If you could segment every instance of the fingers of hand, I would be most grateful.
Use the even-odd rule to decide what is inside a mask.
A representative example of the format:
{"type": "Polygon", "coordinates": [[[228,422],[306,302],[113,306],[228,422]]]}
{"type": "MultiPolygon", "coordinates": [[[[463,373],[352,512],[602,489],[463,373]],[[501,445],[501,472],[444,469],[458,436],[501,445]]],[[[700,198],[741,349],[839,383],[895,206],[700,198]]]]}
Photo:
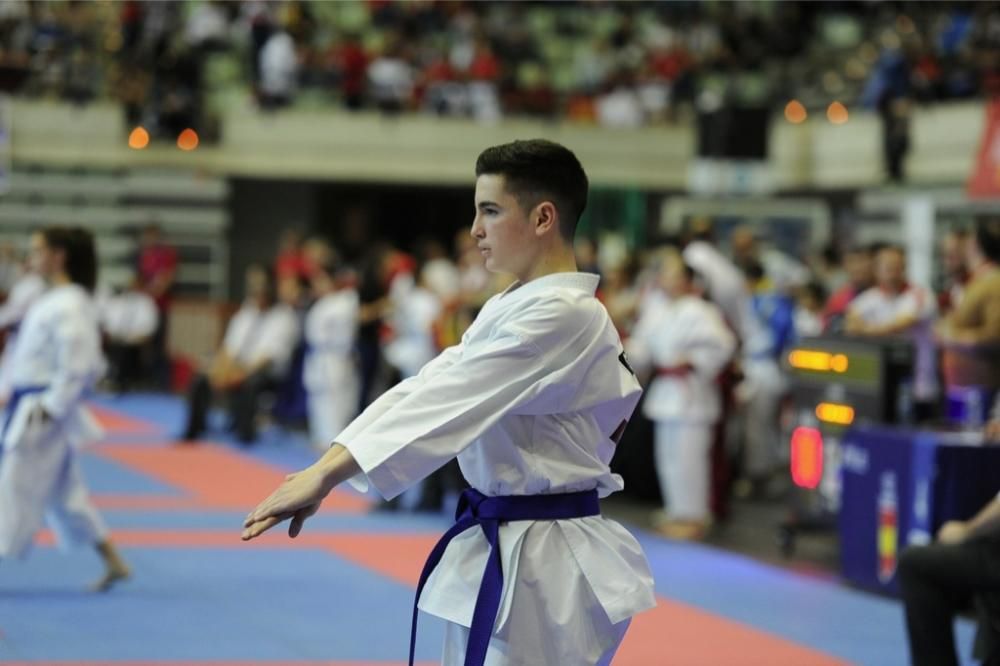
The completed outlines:
{"type": "Polygon", "coordinates": [[[245,542],[256,537],[289,517],[288,514],[284,516],[272,516],[255,521],[244,529],[241,537],[245,542]]]}

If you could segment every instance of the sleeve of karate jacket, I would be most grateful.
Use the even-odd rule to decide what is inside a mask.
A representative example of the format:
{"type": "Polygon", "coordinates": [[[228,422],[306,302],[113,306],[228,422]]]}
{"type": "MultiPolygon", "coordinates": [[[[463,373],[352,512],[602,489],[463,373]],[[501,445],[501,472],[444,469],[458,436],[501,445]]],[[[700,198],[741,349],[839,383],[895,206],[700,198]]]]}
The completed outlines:
{"type": "Polygon", "coordinates": [[[61,420],[78,401],[94,380],[103,361],[96,338],[96,334],[85,314],[75,309],[67,309],[54,319],[54,341],[57,361],[56,370],[47,390],[42,394],[40,400],[46,412],[55,420],[61,420]]]}
{"type": "Polygon", "coordinates": [[[575,375],[585,371],[586,362],[577,363],[579,352],[572,338],[586,330],[588,321],[570,311],[541,307],[535,312],[526,312],[519,316],[517,325],[498,329],[489,341],[476,346],[475,352],[465,351],[461,358],[422,382],[408,387],[409,392],[362,429],[353,429],[337,441],[347,447],[371,483],[386,498],[394,497],[456,456],[476,439],[508,414],[554,413],[562,410],[578,388],[575,375]]]}
{"type": "MultiPolygon", "coordinates": [[[[345,445],[354,439],[381,416],[387,412],[430,378],[451,366],[462,354],[462,345],[458,344],[446,349],[424,366],[419,373],[400,382],[385,392],[373,402],[335,438],[334,442],[345,445]]],[[[369,485],[366,476],[362,474],[349,479],[349,483],[360,492],[367,492],[369,485]]]]}
{"type": "Polygon", "coordinates": [[[732,357],[736,348],[736,339],[723,320],[721,312],[714,306],[705,307],[697,325],[691,330],[690,342],[686,355],[697,374],[712,382],[719,374],[732,357]]]}

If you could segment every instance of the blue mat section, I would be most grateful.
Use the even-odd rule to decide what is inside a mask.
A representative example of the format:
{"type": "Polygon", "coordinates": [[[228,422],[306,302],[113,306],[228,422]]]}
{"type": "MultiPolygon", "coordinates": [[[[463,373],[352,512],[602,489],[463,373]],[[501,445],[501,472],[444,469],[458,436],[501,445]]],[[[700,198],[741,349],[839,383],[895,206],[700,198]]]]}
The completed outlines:
{"type": "MultiPolygon", "coordinates": [[[[0,659],[53,660],[334,660],[404,660],[407,650],[412,590],[329,553],[316,550],[173,549],[127,548],[125,554],[141,576],[109,594],[95,595],[82,592],[86,581],[99,573],[95,557],[67,557],[51,549],[38,549],[26,563],[5,563],[0,569],[0,624],[7,640],[0,641],[0,659]]],[[[443,623],[422,617],[418,659],[438,660],[443,636],[443,623]]]]}
{"type": "Polygon", "coordinates": [[[114,461],[95,454],[85,453],[79,457],[85,477],[94,488],[99,488],[101,493],[116,494],[174,496],[178,497],[186,495],[183,491],[172,486],[159,481],[155,478],[114,461]]]}

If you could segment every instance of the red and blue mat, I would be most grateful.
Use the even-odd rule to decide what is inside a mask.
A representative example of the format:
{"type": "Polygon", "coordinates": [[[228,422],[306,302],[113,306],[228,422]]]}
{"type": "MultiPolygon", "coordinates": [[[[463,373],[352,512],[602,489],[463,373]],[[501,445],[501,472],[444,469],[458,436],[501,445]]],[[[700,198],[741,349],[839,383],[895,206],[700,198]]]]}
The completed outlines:
{"type": "MultiPolygon", "coordinates": [[[[239,539],[242,518],[290,472],[309,464],[315,457],[301,437],[271,428],[251,449],[242,449],[223,438],[196,446],[179,446],[171,438],[183,420],[183,404],[173,397],[135,395],[97,401],[97,408],[109,437],[83,455],[86,475],[95,499],[134,571],[134,578],[106,595],[87,593],[86,584],[101,573],[96,553],[59,551],[45,532],[27,561],[0,561],[0,663],[70,666],[191,666],[209,663],[216,666],[373,666],[404,663],[407,651],[412,594],[425,555],[448,524],[447,517],[373,513],[369,498],[337,490],[295,541],[279,531],[248,544],[239,539]]],[[[636,618],[615,662],[616,666],[832,666],[845,664],[902,665],[908,663],[901,606],[896,602],[703,546],[679,544],[636,530],[656,574],[659,607],[636,618]]],[[[437,663],[443,634],[441,623],[424,616],[416,655],[423,665],[437,663]]],[[[962,621],[957,636],[966,654],[971,647],[972,626],[962,621]]]]}

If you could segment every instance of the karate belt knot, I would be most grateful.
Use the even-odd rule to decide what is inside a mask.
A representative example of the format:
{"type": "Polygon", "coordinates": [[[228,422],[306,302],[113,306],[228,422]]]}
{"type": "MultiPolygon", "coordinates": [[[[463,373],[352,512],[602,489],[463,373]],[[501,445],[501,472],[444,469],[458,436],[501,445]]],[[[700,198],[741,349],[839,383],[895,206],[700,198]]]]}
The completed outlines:
{"type": "Polygon", "coordinates": [[[0,442],[1,444],[20,401],[25,397],[29,395],[44,392],[48,387],[45,385],[28,385],[30,386],[13,387],[7,403],[3,411],[3,421],[0,427],[0,442]]]}
{"type": "Polygon", "coordinates": [[[525,520],[558,520],[600,515],[600,510],[597,490],[562,494],[510,496],[487,496],[474,489],[468,489],[461,494],[456,512],[456,522],[442,537],[432,550],[422,571],[417,588],[414,603],[410,642],[409,665],[413,666],[414,660],[419,599],[425,583],[439,562],[451,540],[459,534],[478,525],[490,544],[490,551],[474,609],[465,658],[464,666],[483,666],[500,605],[503,588],[503,576],[499,543],[499,527],[502,522],[525,520]]]}

